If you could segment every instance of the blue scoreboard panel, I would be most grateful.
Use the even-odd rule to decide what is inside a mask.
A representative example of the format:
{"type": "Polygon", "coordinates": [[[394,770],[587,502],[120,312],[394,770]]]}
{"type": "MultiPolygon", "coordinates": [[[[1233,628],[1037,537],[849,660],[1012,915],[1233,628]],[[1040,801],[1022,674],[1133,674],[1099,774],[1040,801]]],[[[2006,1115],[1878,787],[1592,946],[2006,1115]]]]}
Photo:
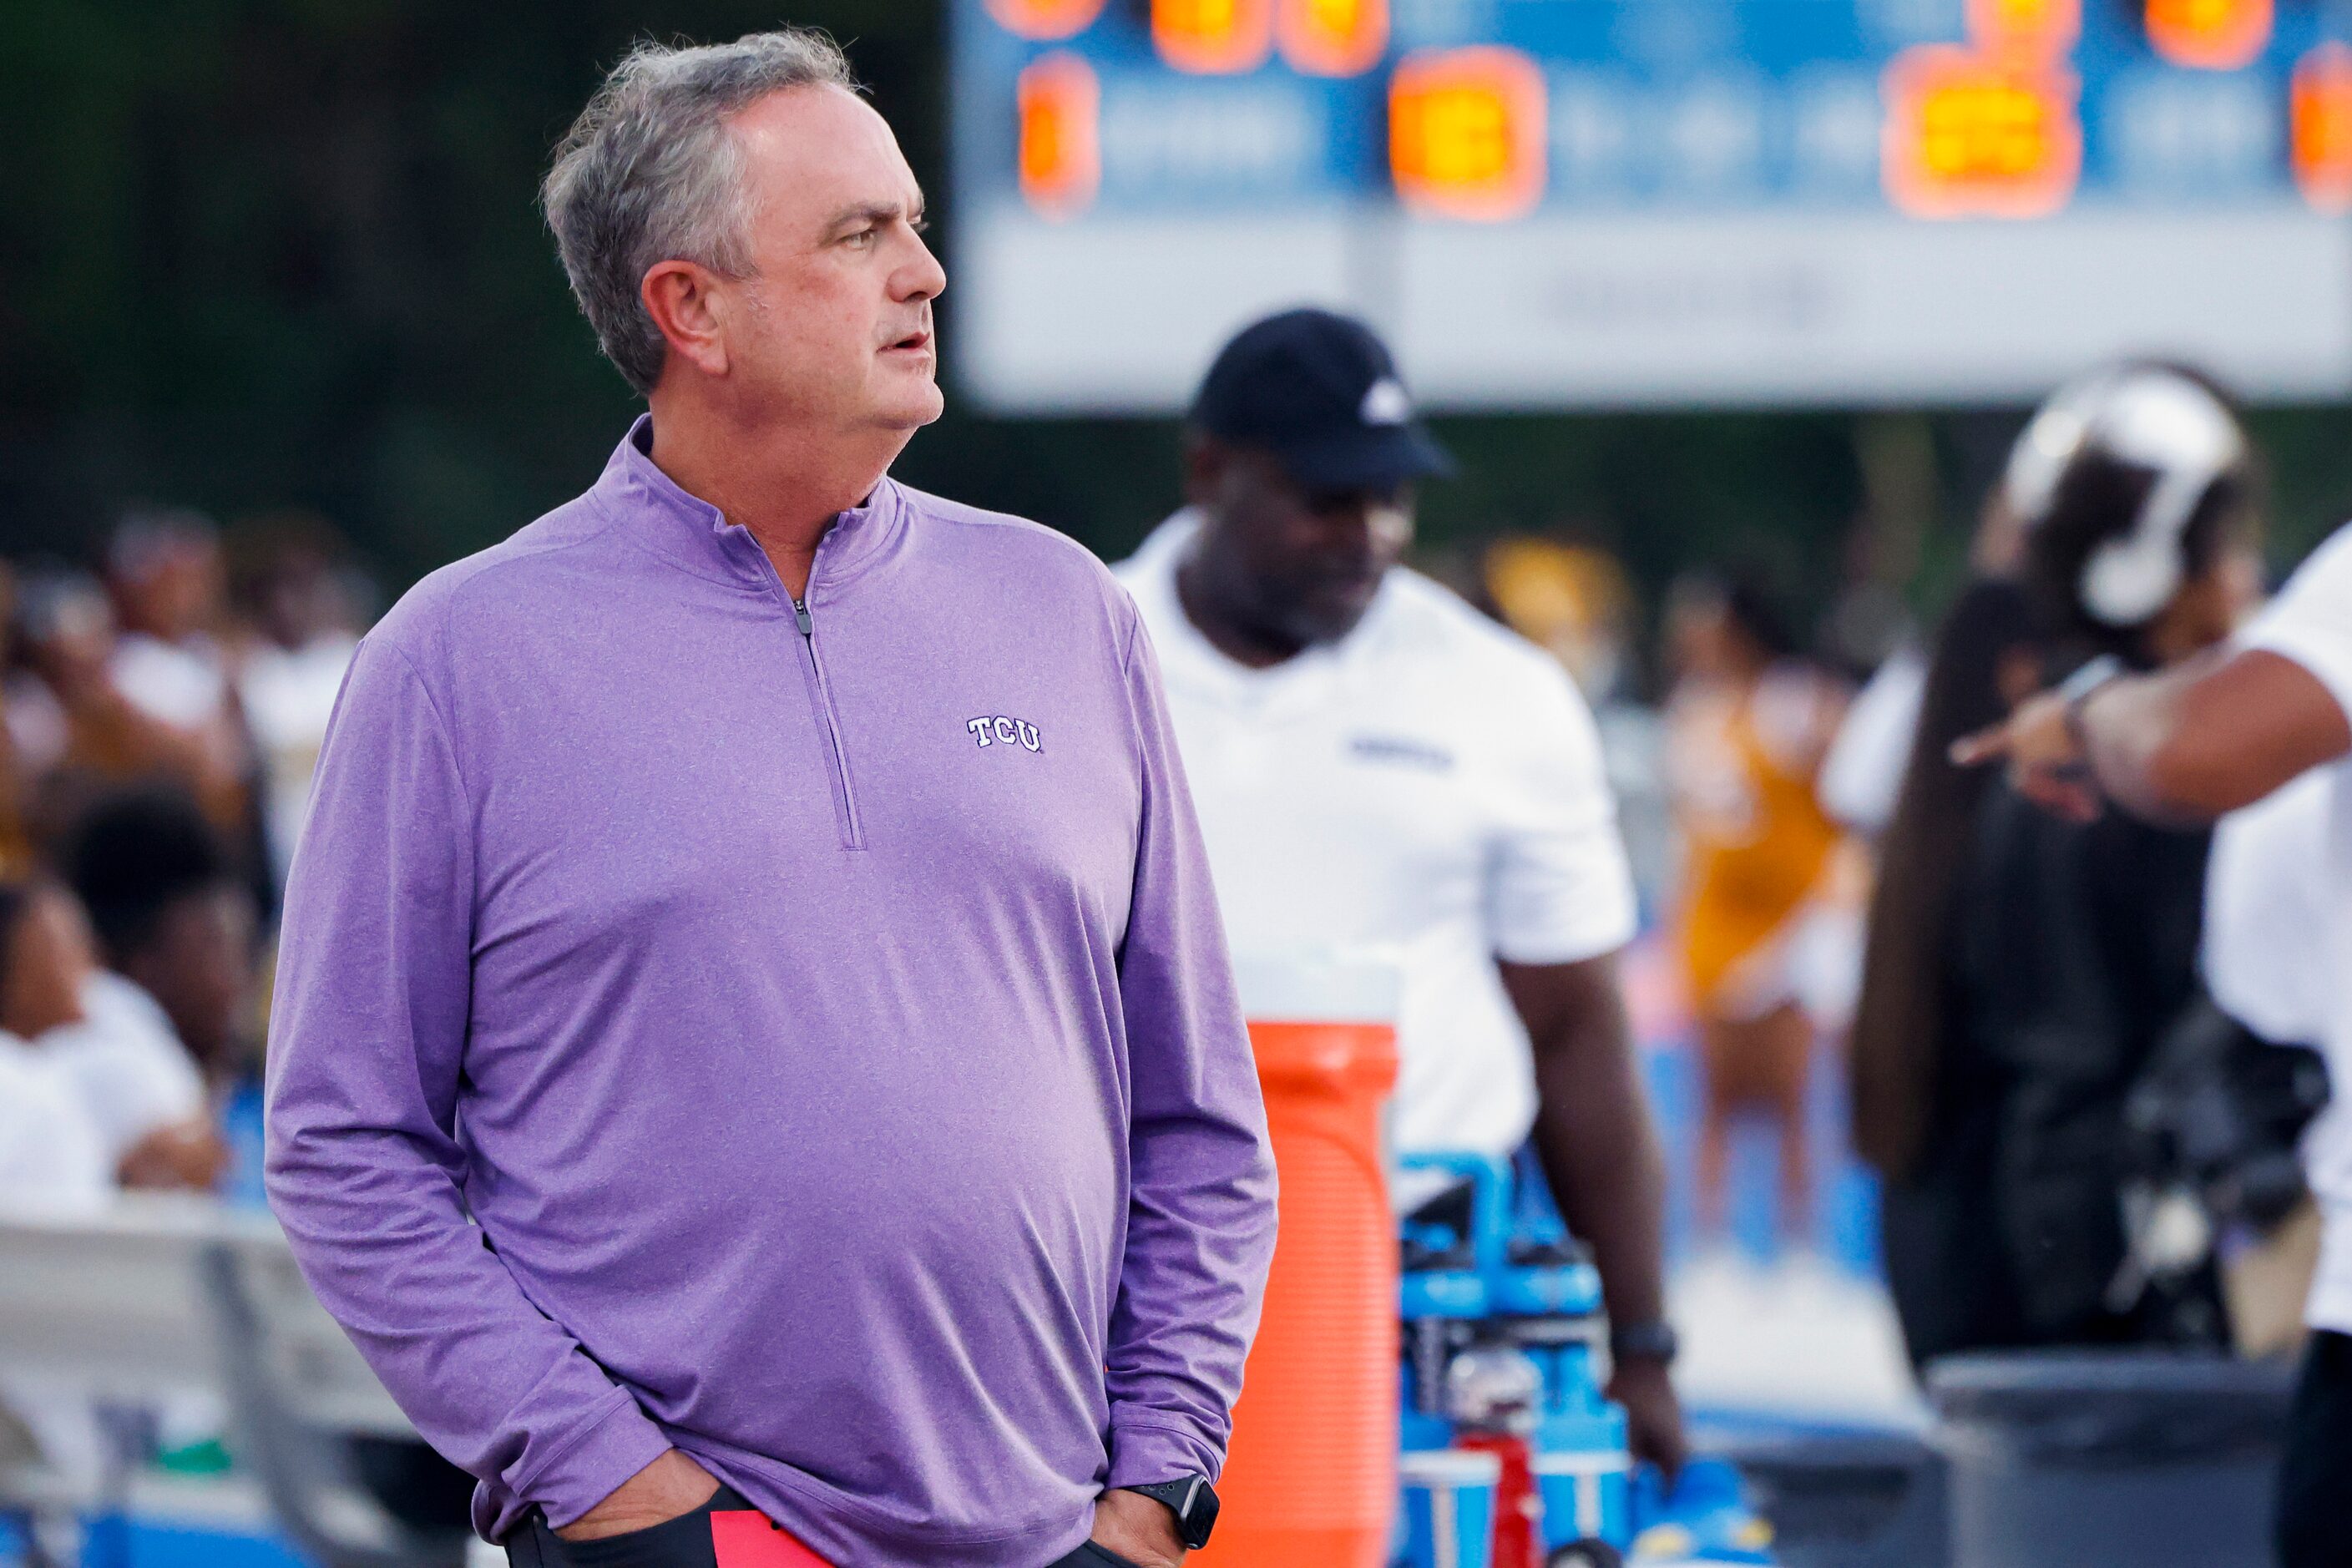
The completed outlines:
{"type": "Polygon", "coordinates": [[[1310,300],[1358,310],[1388,331],[1423,399],[1442,406],[1506,408],[1781,403],[1937,403],[2027,399],[2100,357],[2156,353],[2200,362],[2255,399],[2321,398],[2352,393],[2352,0],[952,0],[956,249],[948,317],[963,382],[1002,410],[1177,408],[1223,334],[1263,310],[1310,300]]]}

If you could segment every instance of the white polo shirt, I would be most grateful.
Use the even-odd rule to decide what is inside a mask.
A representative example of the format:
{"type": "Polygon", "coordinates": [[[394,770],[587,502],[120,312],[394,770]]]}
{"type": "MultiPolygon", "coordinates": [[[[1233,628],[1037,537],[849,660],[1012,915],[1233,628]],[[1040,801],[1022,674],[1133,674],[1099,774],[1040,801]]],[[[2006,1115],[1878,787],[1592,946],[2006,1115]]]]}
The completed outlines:
{"type": "Polygon", "coordinates": [[[1225,927],[1236,954],[1254,961],[1331,952],[1386,957],[1402,970],[1401,1077],[1391,1131],[1400,1151],[1510,1152],[1527,1138],[1537,1100],[1526,1034],[1502,987],[1495,963],[1563,964],[1614,952],[1635,933],[1636,904],[1594,726],[1583,700],[1556,661],[1426,578],[1400,568],[1390,573],[1361,624],[1339,644],[1310,649],[1270,669],[1249,669],[1217,651],[1182,613],[1173,578],[1197,523],[1180,512],[1115,571],[1136,599],[1161,666],[1167,699],[1209,851],[1225,927]]]}
{"type": "MultiPolygon", "coordinates": [[[[2316,772],[2326,780],[2324,820],[2315,820],[2310,829],[2318,839],[2304,872],[2277,889],[2277,901],[2290,902],[2301,889],[2320,903],[2316,928],[2297,950],[2325,975],[2326,991],[2290,1011],[2316,1011],[2336,1103],[2305,1137],[2305,1165],[2324,1221],[2321,1259],[2306,1316],[2314,1326],[2352,1334],[2352,1116],[2344,1113],[2352,1098],[2352,759],[2342,759],[2316,772]]],[[[2242,646],[2267,650],[2297,663],[2323,683],[2352,719],[2352,527],[2346,527],[2319,548],[2242,637],[2242,646]]],[[[2209,969],[2218,950],[2208,936],[2209,969]]],[[[2262,900],[2246,900],[2246,907],[2261,909],[2262,900]]]]}

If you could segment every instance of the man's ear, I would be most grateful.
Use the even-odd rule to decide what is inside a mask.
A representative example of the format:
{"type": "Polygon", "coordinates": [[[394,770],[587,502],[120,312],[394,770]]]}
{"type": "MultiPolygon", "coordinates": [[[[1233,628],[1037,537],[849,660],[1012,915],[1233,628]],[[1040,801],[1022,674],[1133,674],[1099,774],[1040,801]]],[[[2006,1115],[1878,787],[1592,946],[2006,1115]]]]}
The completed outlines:
{"type": "Polygon", "coordinates": [[[1183,494],[1188,504],[1205,507],[1216,499],[1233,458],[1233,450],[1216,437],[1196,430],[1186,431],[1183,457],[1183,494]]]}
{"type": "Polygon", "coordinates": [[[729,367],[723,310],[716,297],[717,275],[691,261],[674,259],[659,263],[648,270],[640,286],[641,301],[667,342],[670,352],[708,375],[724,375],[729,367]]]}

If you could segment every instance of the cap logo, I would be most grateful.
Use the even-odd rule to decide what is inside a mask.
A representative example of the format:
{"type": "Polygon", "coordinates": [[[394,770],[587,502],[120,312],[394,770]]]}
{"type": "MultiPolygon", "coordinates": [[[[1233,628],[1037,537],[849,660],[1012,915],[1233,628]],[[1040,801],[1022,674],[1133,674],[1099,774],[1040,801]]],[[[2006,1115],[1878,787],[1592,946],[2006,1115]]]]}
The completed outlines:
{"type": "Polygon", "coordinates": [[[1412,415],[1412,402],[1403,385],[1395,377],[1382,377],[1372,384],[1364,395],[1360,409],[1360,418],[1364,425],[1394,426],[1407,425],[1412,415]]]}

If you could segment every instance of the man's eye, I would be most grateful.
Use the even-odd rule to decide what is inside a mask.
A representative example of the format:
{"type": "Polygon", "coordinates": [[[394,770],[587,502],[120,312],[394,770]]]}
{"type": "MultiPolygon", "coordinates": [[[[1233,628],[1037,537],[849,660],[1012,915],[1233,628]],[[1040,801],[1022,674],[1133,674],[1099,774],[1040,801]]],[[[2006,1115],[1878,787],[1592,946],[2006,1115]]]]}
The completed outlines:
{"type": "Polygon", "coordinates": [[[870,247],[877,237],[877,230],[871,228],[854,233],[846,237],[846,243],[860,248],[870,247]]]}

